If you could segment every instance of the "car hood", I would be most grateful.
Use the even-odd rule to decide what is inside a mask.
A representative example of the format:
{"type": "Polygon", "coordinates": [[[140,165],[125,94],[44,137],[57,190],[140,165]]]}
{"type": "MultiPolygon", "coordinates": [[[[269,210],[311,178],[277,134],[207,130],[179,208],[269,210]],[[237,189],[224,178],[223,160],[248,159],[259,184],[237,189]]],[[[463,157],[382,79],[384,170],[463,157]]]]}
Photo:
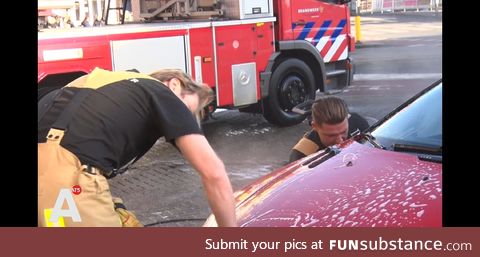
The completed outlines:
{"type": "Polygon", "coordinates": [[[354,226],[365,227],[440,227],[442,223],[442,164],[422,161],[415,155],[383,150],[360,144],[354,141],[348,141],[341,146],[341,152],[311,169],[304,163],[313,163],[312,159],[318,158],[322,153],[313,154],[289,165],[256,182],[237,193],[237,218],[240,226],[283,227],[350,227],[354,226]]]}

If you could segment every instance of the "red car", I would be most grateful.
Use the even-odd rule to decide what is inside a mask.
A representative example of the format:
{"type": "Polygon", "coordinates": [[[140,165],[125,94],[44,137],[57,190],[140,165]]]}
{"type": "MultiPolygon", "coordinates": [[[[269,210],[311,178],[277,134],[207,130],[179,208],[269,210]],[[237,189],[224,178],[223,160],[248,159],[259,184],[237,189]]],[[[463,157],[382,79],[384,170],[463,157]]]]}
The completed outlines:
{"type": "MultiPolygon", "coordinates": [[[[359,133],[343,143],[308,156],[290,164],[260,179],[236,193],[236,212],[239,225],[243,227],[423,227],[442,227],[442,84],[441,79],[413,97],[384,118],[373,125],[363,133],[359,133]]],[[[212,214],[203,226],[217,226],[212,214]]]]}

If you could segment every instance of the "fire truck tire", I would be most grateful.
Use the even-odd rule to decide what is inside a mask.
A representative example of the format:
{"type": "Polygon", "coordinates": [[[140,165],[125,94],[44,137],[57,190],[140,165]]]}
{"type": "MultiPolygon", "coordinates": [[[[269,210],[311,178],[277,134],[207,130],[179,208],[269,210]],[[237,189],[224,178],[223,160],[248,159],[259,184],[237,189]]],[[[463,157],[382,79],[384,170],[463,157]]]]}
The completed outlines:
{"type": "Polygon", "coordinates": [[[312,71],[306,63],[298,59],[291,58],[284,60],[275,67],[271,78],[269,88],[269,94],[264,103],[264,116],[266,120],[273,124],[280,126],[291,126],[302,122],[307,116],[292,112],[293,107],[310,99],[315,99],[315,81],[312,71]]]}

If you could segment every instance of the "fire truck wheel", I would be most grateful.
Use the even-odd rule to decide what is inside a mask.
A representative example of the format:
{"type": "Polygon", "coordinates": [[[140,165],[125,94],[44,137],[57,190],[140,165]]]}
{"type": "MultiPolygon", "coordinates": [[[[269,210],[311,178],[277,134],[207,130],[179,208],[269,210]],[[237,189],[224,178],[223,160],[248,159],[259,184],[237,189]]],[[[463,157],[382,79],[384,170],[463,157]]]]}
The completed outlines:
{"type": "Polygon", "coordinates": [[[315,99],[315,81],[311,70],[307,64],[301,60],[292,58],[284,60],[276,67],[270,80],[269,95],[264,102],[264,116],[266,120],[273,124],[280,126],[288,126],[297,124],[303,121],[306,116],[292,112],[293,107],[310,99],[315,99]]]}

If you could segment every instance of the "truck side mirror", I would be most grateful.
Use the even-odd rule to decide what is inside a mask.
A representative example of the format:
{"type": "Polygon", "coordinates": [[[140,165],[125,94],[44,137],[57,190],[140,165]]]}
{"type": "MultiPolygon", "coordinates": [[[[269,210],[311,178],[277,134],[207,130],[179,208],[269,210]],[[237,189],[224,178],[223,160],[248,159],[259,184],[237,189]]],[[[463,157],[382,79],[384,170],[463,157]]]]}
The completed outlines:
{"type": "Polygon", "coordinates": [[[345,4],[351,2],[351,0],[339,0],[339,4],[345,4]]]}

